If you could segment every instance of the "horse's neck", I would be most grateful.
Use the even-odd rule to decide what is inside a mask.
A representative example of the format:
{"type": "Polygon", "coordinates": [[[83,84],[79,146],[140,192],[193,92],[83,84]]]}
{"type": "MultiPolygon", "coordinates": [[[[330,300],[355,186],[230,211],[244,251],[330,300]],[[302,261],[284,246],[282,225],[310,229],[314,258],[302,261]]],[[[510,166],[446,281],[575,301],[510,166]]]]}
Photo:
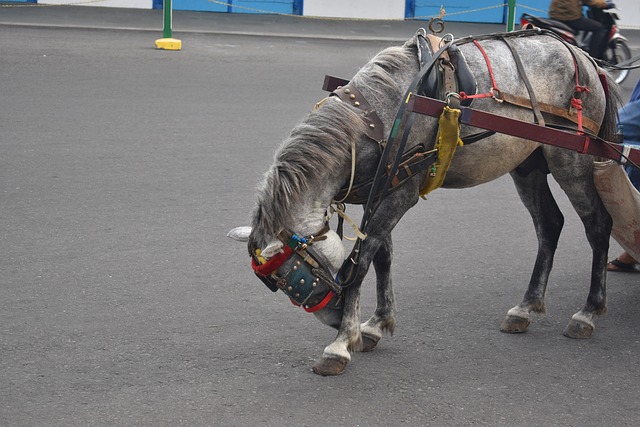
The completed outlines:
{"type": "Polygon", "coordinates": [[[306,206],[296,212],[294,219],[295,224],[291,225],[296,232],[302,235],[311,235],[319,231],[323,226],[325,222],[325,215],[327,207],[330,202],[330,199],[325,200],[314,200],[306,206]]]}
{"type": "Polygon", "coordinates": [[[263,201],[256,211],[264,213],[261,221],[252,223],[255,231],[267,241],[278,236],[281,231],[285,228],[302,235],[312,234],[321,229],[324,224],[326,210],[332,200],[331,192],[324,188],[317,188],[316,186],[315,191],[308,192],[302,196],[301,200],[289,203],[286,206],[273,204],[271,200],[263,201]],[[270,220],[263,220],[268,217],[270,220]]]}
{"type": "Polygon", "coordinates": [[[360,81],[358,88],[364,97],[377,113],[385,127],[385,133],[388,134],[396,117],[396,114],[400,105],[404,98],[405,93],[412,81],[419,71],[418,61],[416,56],[415,66],[408,69],[395,69],[390,72],[392,79],[399,88],[393,89],[369,77],[370,69],[364,67],[357,77],[360,81]]]}

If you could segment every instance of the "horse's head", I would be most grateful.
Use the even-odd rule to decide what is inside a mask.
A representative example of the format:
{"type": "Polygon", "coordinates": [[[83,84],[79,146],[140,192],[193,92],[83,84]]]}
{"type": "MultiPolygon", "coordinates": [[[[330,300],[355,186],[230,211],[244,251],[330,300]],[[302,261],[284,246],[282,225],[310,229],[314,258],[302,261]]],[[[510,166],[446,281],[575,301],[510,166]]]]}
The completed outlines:
{"type": "Polygon", "coordinates": [[[340,287],[334,279],[345,258],[345,251],[340,237],[326,225],[314,234],[304,235],[285,229],[262,247],[255,242],[261,240],[252,235],[252,227],[236,227],[227,234],[235,240],[248,242],[248,248],[251,255],[251,265],[257,277],[273,292],[280,290],[288,296],[294,305],[300,306],[306,311],[312,313],[323,323],[336,328],[340,326],[342,315],[342,299],[340,287]]]}
{"type": "Polygon", "coordinates": [[[348,194],[356,176],[365,183],[376,175],[385,144],[384,137],[395,117],[397,106],[403,99],[404,92],[418,69],[415,39],[401,47],[389,48],[378,55],[353,78],[351,84],[335,89],[332,95],[324,100],[295,127],[276,153],[275,160],[258,189],[257,202],[250,227],[239,227],[227,234],[236,240],[247,241],[252,266],[257,276],[273,291],[281,290],[297,305],[314,314],[325,324],[338,328],[342,322],[343,304],[342,290],[334,278],[345,261],[344,246],[336,233],[326,228],[326,210],[346,183],[348,194]]]}

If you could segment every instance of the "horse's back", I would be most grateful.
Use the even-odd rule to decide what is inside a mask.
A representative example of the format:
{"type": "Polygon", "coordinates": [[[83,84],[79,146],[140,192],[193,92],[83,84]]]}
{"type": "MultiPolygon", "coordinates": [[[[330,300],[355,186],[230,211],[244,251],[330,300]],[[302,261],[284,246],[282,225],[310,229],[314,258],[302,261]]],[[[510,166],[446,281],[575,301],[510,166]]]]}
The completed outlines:
{"type": "MultiPolygon", "coordinates": [[[[599,77],[597,68],[591,59],[580,50],[547,35],[534,35],[523,37],[511,37],[507,35],[505,39],[494,38],[477,40],[478,45],[472,42],[461,44],[460,49],[476,78],[479,94],[487,93],[493,88],[498,96],[502,94],[517,99],[531,99],[525,80],[527,80],[537,102],[553,106],[560,110],[576,112],[574,98],[580,97],[583,116],[599,125],[605,117],[606,95],[599,77]],[[512,50],[506,43],[510,43],[521,64],[519,68],[512,50]],[[577,93],[577,86],[587,88],[577,93]]],[[[480,141],[458,148],[443,187],[454,188],[469,187],[490,181],[514,170],[526,160],[542,143],[501,134],[495,134],[480,141]]],[[[532,109],[487,97],[474,99],[471,108],[487,111],[501,116],[531,123],[535,121],[532,109]]],[[[572,157],[574,163],[589,164],[589,157],[546,145],[543,149],[546,156],[572,157]]],[[[543,114],[546,123],[577,128],[576,123],[552,114],[543,114]]],[[[462,135],[477,133],[480,129],[462,126],[462,135]]]]}

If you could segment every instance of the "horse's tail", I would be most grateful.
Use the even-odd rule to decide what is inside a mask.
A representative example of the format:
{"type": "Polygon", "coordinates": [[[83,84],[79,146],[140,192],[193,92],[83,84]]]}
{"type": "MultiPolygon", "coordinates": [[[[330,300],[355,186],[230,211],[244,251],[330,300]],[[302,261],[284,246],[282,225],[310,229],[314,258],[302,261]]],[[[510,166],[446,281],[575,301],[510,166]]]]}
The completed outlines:
{"type": "Polygon", "coordinates": [[[606,141],[615,141],[617,130],[618,114],[618,110],[622,104],[619,86],[611,76],[607,72],[602,72],[601,77],[604,89],[605,89],[605,98],[606,102],[605,113],[598,136],[606,141]]]}

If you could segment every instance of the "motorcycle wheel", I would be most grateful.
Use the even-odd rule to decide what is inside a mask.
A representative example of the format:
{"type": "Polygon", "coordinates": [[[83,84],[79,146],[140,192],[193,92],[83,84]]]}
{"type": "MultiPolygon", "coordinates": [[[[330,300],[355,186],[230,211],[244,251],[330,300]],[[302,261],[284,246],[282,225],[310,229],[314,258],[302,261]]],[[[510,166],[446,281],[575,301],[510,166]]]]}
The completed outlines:
{"type": "MultiPolygon", "coordinates": [[[[614,39],[605,51],[605,61],[614,65],[625,61],[631,58],[631,51],[624,40],[614,39]],[[613,44],[613,50],[611,45],[611,44],[613,44]]],[[[615,81],[620,84],[626,79],[629,73],[629,70],[620,70],[613,68],[607,68],[606,69],[615,81]]]]}

